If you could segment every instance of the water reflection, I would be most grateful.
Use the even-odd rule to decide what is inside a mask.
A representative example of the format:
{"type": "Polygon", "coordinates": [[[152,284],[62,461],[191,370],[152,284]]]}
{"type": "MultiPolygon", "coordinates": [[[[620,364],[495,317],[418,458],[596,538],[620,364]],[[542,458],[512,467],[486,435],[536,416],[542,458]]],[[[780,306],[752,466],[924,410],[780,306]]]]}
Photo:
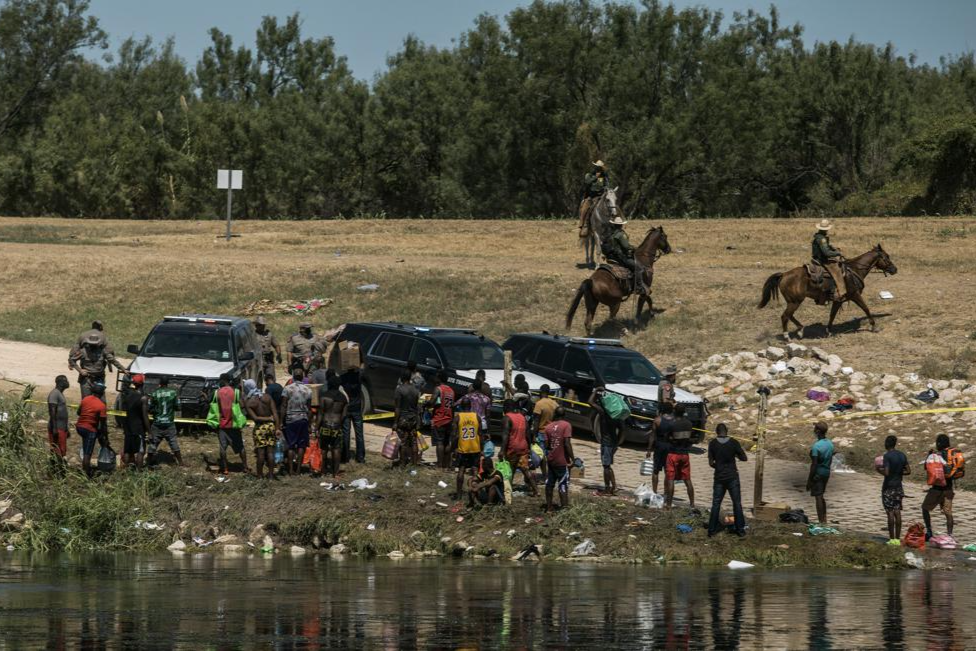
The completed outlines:
{"type": "Polygon", "coordinates": [[[335,561],[325,558],[235,558],[200,555],[151,557],[111,555],[76,558],[8,555],[0,557],[0,648],[41,646],[52,649],[158,648],[387,649],[671,648],[675,649],[806,648],[964,649],[973,645],[974,624],[966,615],[974,604],[974,578],[957,574],[914,572],[891,574],[715,571],[606,566],[524,565],[438,561],[423,563],[335,561]]]}

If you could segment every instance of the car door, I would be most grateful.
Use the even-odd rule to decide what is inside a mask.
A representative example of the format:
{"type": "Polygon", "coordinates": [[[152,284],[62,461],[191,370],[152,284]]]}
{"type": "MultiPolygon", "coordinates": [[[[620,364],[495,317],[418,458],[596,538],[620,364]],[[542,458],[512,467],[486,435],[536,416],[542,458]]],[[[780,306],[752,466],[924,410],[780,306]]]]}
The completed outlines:
{"type": "Polygon", "coordinates": [[[366,358],[366,376],[372,401],[374,405],[387,408],[393,405],[393,396],[400,374],[407,364],[414,342],[415,338],[407,334],[392,332],[384,332],[378,338],[366,358]]]}
{"type": "Polygon", "coordinates": [[[555,342],[539,342],[535,350],[526,357],[525,367],[538,375],[557,383],[566,346],[555,342]]]}
{"type": "MultiPolygon", "coordinates": [[[[566,351],[560,371],[559,380],[564,392],[570,390],[576,395],[575,402],[580,403],[588,403],[596,381],[595,372],[589,356],[585,351],[578,348],[571,347],[566,351]]],[[[590,431],[591,427],[591,410],[587,407],[577,404],[565,404],[567,419],[574,428],[590,431]]]]}

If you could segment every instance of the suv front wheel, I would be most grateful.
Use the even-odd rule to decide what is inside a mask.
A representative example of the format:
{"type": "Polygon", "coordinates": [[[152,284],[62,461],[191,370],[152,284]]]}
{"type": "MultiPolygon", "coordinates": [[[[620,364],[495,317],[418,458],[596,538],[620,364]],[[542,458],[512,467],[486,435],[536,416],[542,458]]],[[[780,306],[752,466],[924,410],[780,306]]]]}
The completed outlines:
{"type": "Polygon", "coordinates": [[[362,412],[364,415],[373,413],[373,405],[370,393],[366,385],[364,384],[361,389],[362,399],[362,412]]]}
{"type": "Polygon", "coordinates": [[[597,443],[601,443],[602,439],[602,424],[601,419],[599,413],[592,415],[591,428],[591,432],[594,439],[597,443]]]}

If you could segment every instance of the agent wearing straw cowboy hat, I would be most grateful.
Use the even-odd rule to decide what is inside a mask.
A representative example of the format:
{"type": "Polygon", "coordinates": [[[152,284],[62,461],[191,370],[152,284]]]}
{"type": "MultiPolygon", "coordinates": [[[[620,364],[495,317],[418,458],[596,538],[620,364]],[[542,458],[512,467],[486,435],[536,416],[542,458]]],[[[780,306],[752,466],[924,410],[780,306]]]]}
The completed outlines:
{"type": "Polygon", "coordinates": [[[600,196],[611,186],[605,164],[602,160],[598,160],[593,163],[592,170],[584,175],[583,196],[579,210],[579,227],[582,237],[586,237],[587,220],[590,210],[600,196]]]}
{"type": "Polygon", "coordinates": [[[622,227],[628,223],[617,215],[608,222],[609,234],[602,247],[604,255],[607,259],[629,269],[633,273],[636,280],[638,293],[642,293],[646,291],[643,278],[644,268],[642,264],[636,260],[634,247],[630,243],[627,234],[622,227]]]}
{"type": "Polygon", "coordinates": [[[834,226],[826,219],[822,219],[817,226],[817,230],[812,243],[812,256],[814,261],[828,270],[834,282],[834,295],[832,300],[839,301],[846,295],[847,289],[844,271],[840,264],[844,259],[842,253],[831,245],[829,238],[829,232],[834,226]]]}

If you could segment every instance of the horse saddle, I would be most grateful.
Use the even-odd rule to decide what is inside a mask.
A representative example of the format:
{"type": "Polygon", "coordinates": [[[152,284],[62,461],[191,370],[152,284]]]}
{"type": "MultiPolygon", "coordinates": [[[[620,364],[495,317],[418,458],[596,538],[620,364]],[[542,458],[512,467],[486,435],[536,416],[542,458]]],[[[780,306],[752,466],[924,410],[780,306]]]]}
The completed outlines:
{"type": "MultiPolygon", "coordinates": [[[[811,285],[819,291],[819,295],[814,299],[817,303],[822,305],[831,301],[835,284],[832,276],[825,266],[816,261],[812,261],[804,265],[811,285]]],[[[851,270],[847,264],[842,262],[841,266],[847,287],[847,295],[859,293],[863,290],[864,286],[863,280],[851,270]]]]}
{"type": "Polygon", "coordinates": [[[620,289],[624,296],[628,296],[634,289],[634,280],[632,271],[628,268],[616,263],[612,260],[599,265],[599,269],[603,269],[612,275],[618,282],[620,289]]]}

